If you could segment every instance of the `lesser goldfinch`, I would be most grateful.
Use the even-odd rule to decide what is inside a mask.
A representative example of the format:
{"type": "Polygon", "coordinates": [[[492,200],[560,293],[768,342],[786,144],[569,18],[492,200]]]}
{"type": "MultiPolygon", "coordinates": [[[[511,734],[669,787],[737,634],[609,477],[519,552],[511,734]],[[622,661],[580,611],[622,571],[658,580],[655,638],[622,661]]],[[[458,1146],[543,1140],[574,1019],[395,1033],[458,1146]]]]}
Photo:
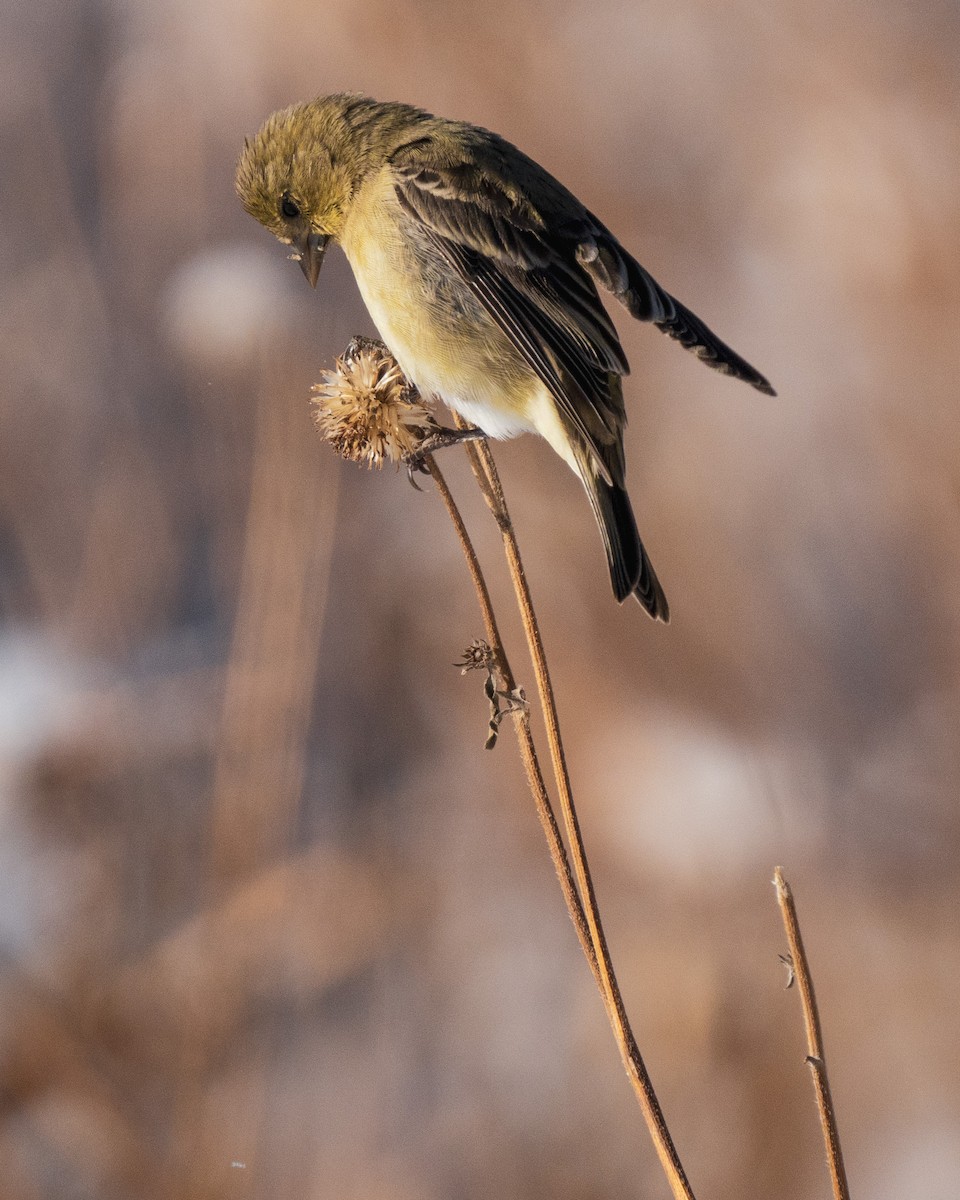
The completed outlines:
{"type": "Polygon", "coordinates": [[[598,296],[597,284],[621,301],[632,316],[654,324],[714,368],[774,395],[768,380],[712,333],[700,319],[666,292],[583,204],[543,168],[498,135],[467,123],[442,119],[407,104],[379,102],[359,95],[340,93],[290,107],[271,115],[243,151],[237,169],[237,190],[246,210],[293,250],[307,279],[315,287],[325,249],[331,240],[343,247],[371,317],[405,374],[426,398],[435,395],[490,437],[504,438],[528,431],[540,433],[581,479],[603,537],[614,593],[620,602],[633,592],[653,618],[669,620],[667,600],[641,542],[625,487],[623,432],[626,419],[621,380],[630,370],[614,327],[598,296]]]}

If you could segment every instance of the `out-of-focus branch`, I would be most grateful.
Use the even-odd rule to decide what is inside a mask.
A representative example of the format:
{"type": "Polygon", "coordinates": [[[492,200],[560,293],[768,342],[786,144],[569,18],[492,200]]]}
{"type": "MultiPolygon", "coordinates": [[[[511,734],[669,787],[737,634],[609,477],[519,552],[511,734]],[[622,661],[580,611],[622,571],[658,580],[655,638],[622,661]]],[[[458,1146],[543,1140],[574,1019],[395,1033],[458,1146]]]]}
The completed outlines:
{"type": "Polygon", "coordinates": [[[802,1006],[808,1051],[807,1062],[811,1069],[835,1200],[848,1200],[850,1196],[827,1071],[820,1019],[811,975],[804,947],[792,892],[780,867],[776,867],[773,880],[790,948],[790,964],[798,985],[802,1006]]]}

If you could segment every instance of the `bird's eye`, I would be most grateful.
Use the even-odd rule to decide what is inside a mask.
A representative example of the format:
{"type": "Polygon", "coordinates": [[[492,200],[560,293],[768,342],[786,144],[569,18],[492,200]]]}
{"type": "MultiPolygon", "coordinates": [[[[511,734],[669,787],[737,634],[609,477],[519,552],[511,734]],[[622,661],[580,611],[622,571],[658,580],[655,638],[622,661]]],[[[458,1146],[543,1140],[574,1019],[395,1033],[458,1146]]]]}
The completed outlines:
{"type": "Polygon", "coordinates": [[[295,219],[301,215],[301,210],[287,192],[281,198],[280,209],[283,216],[288,219],[295,219]]]}

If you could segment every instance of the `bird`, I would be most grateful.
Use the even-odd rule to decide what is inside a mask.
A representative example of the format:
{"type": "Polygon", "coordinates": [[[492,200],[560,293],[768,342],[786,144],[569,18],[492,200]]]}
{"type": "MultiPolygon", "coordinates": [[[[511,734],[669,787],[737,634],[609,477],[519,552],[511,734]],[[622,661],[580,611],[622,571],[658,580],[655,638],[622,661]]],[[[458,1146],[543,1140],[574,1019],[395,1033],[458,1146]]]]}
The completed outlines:
{"type": "Polygon", "coordinates": [[[328,244],[340,244],[374,324],[405,375],[425,397],[437,397],[485,436],[498,439],[533,431],[542,436],[582,482],[602,536],[614,595],[621,604],[632,593],[654,620],[669,621],[669,604],[639,535],[625,482],[623,378],[630,370],[615,327],[600,297],[600,289],[614,298],[636,319],[653,324],[711,367],[775,396],[768,380],[655,281],[593,213],[547,170],[503,138],[477,125],[439,117],[412,105],[343,92],[292,105],[269,116],[252,139],[246,139],[237,167],[236,186],[243,208],[293,251],[307,280],[315,288],[328,244]]]}

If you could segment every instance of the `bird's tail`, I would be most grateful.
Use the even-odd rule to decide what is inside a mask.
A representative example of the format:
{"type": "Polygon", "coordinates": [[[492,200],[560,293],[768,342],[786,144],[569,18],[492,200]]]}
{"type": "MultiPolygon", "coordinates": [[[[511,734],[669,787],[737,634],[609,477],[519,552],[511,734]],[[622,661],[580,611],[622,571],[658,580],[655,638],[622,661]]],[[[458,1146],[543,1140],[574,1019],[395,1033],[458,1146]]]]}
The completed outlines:
{"type": "Polygon", "coordinates": [[[621,604],[632,592],[653,619],[667,623],[670,619],[668,602],[640,538],[628,495],[623,487],[604,481],[586,462],[579,472],[603,538],[614,594],[621,604]]]}

